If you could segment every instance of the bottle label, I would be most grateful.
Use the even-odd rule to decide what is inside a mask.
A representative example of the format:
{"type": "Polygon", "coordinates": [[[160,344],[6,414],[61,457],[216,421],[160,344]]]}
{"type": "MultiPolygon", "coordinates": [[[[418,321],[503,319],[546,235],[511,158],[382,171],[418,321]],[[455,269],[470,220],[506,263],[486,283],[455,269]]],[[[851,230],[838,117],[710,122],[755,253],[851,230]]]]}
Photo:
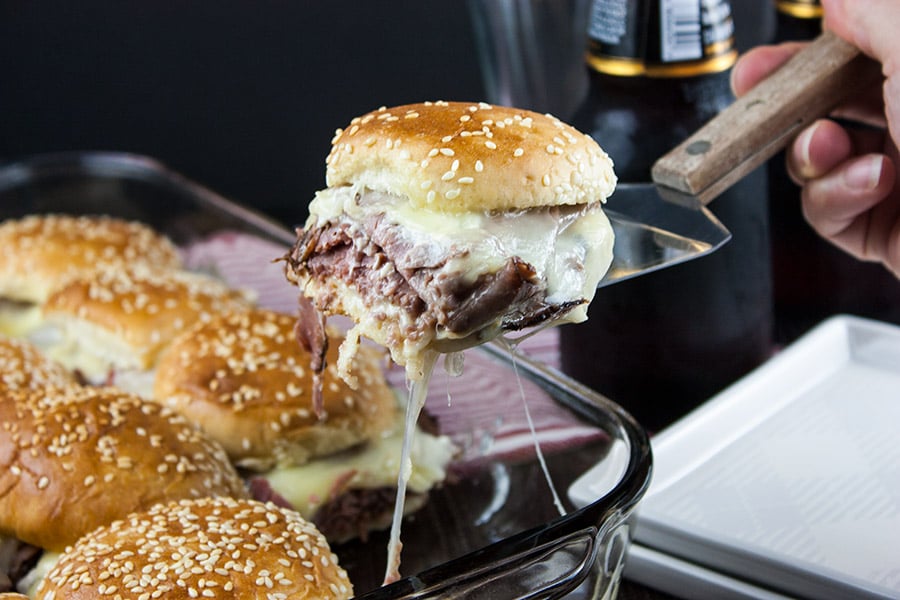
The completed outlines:
{"type": "Polygon", "coordinates": [[[619,76],[683,77],[723,71],[731,67],[738,55],[734,47],[734,28],[729,1],[723,0],[659,0],[651,2],[630,0],[593,0],[588,29],[589,41],[589,64],[598,71],[619,76]]]}
{"type": "Polygon", "coordinates": [[[792,17],[802,19],[818,19],[823,16],[824,10],[819,0],[776,0],[775,4],[777,11],[792,17]]]}

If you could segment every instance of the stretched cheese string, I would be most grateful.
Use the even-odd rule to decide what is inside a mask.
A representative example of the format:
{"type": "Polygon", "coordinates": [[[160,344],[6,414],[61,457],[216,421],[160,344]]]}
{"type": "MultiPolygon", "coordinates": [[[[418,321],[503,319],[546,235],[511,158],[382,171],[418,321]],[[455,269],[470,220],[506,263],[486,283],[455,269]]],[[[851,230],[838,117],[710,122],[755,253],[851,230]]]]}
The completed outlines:
{"type": "MultiPolygon", "coordinates": [[[[401,468],[398,476],[397,491],[388,546],[388,555],[383,586],[401,579],[400,570],[402,546],[401,538],[401,526],[404,513],[406,491],[412,468],[411,457],[411,444],[419,416],[424,406],[438,353],[429,350],[423,357],[423,376],[420,380],[407,379],[408,393],[404,435],[400,461],[401,468]]],[[[511,339],[504,336],[499,338],[510,355],[523,406],[533,442],[537,458],[552,496],[554,504],[560,515],[565,515],[566,511],[557,492],[544,456],[532,417],[528,405],[524,388],[518,370],[515,349],[519,342],[552,325],[547,323],[515,339],[511,339]]],[[[445,357],[445,368],[451,376],[461,375],[463,366],[463,353],[453,353],[445,357]]]]}
{"type": "Polygon", "coordinates": [[[536,455],[553,498],[554,504],[561,516],[567,513],[560,499],[553,481],[543,453],[540,444],[532,417],[529,408],[521,378],[519,374],[515,351],[517,345],[519,340],[511,341],[505,337],[501,337],[502,343],[509,353],[514,372],[519,389],[521,399],[535,449],[536,455]]]}
{"type": "Polygon", "coordinates": [[[399,570],[401,560],[402,542],[400,541],[401,525],[404,514],[406,490],[412,469],[411,454],[411,445],[417,422],[427,397],[427,393],[433,370],[438,354],[433,351],[428,351],[423,358],[423,377],[418,380],[408,380],[408,400],[406,412],[404,436],[402,445],[396,497],[389,541],[387,563],[384,579],[384,586],[401,578],[399,570]]]}

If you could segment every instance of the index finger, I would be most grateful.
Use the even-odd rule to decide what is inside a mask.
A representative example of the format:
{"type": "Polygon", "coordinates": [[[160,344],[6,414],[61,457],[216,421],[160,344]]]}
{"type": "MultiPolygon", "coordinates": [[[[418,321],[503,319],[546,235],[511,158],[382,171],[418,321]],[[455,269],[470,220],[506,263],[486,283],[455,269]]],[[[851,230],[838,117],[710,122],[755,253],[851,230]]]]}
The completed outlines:
{"type": "Polygon", "coordinates": [[[804,47],[805,43],[793,42],[787,42],[777,45],[770,45],[757,47],[742,55],[734,66],[731,73],[731,86],[736,96],[741,96],[779,68],[804,47]]]}

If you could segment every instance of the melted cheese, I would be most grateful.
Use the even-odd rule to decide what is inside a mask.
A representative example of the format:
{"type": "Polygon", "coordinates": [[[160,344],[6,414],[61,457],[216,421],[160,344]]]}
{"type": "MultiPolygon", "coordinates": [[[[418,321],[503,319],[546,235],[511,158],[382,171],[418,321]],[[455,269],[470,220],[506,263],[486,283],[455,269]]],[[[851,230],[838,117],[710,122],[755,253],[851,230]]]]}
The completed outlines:
{"type": "Polygon", "coordinates": [[[77,319],[58,318],[50,316],[40,334],[32,336],[37,344],[44,349],[48,356],[72,370],[78,370],[90,381],[97,382],[105,379],[111,368],[127,370],[141,370],[140,362],[132,349],[121,341],[119,337],[103,329],[77,319]]]}
{"type": "MultiPolygon", "coordinates": [[[[346,451],[333,456],[316,459],[304,465],[289,467],[280,467],[262,475],[275,491],[291,503],[304,517],[309,518],[331,497],[332,493],[354,488],[379,488],[395,486],[400,472],[400,459],[404,436],[402,424],[398,423],[389,433],[359,448],[346,451]]],[[[409,489],[422,494],[445,480],[447,467],[457,448],[447,436],[434,436],[418,430],[412,440],[410,451],[409,489]]]]}
{"type": "Polygon", "coordinates": [[[310,204],[310,214],[321,222],[340,219],[344,214],[359,224],[372,216],[381,214],[400,226],[398,230],[414,250],[397,268],[426,264],[438,264],[448,256],[458,257],[444,267],[448,273],[463,274],[471,280],[499,269],[510,256],[518,256],[533,266],[546,285],[548,300],[555,303],[584,300],[584,304],[563,316],[560,322],[579,322],[585,320],[587,303],[592,299],[597,285],[611,264],[614,235],[608,219],[600,208],[556,207],[500,213],[481,212],[447,213],[416,207],[392,195],[369,193],[359,202],[356,197],[364,191],[354,187],[340,187],[321,190],[310,204]]]}
{"type": "Polygon", "coordinates": [[[42,316],[40,308],[38,305],[0,299],[0,333],[9,337],[23,337],[39,327],[42,321],[42,316]]]}
{"type": "Polygon", "coordinates": [[[41,582],[57,563],[63,554],[56,552],[44,551],[35,566],[21,579],[17,585],[17,590],[30,598],[36,598],[37,589],[41,582]]]}
{"type": "Polygon", "coordinates": [[[433,369],[437,356],[435,352],[429,350],[424,358],[425,368],[424,377],[418,381],[410,381],[408,386],[409,392],[405,422],[403,442],[400,455],[401,467],[397,480],[397,495],[387,551],[387,562],[384,579],[384,585],[400,580],[400,567],[402,544],[400,538],[402,518],[404,514],[405,495],[410,483],[412,474],[412,448],[417,438],[415,425],[425,403],[433,369]]]}

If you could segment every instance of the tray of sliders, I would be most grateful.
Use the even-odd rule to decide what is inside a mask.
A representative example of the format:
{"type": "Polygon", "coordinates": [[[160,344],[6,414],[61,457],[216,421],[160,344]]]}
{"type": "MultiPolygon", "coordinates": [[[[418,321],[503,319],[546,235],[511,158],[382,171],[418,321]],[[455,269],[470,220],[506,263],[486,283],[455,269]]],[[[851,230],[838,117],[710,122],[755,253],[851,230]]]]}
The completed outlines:
{"type": "Polygon", "coordinates": [[[311,317],[296,287],[298,234],[256,211],[226,199],[149,157],[122,153],[74,152],[28,157],[0,166],[0,413],[0,591],[16,590],[31,597],[90,597],[109,592],[124,598],[162,597],[176,589],[186,597],[471,598],[605,597],[615,593],[629,536],[630,515],[649,483],[651,456],[645,433],[622,408],[556,372],[553,329],[508,344],[486,344],[441,354],[417,418],[408,408],[416,377],[380,346],[355,339],[351,322],[311,317]],[[596,499],[569,499],[567,487],[591,468],[599,479],[596,499]],[[306,330],[318,327],[326,345],[310,345],[306,330]]]}

